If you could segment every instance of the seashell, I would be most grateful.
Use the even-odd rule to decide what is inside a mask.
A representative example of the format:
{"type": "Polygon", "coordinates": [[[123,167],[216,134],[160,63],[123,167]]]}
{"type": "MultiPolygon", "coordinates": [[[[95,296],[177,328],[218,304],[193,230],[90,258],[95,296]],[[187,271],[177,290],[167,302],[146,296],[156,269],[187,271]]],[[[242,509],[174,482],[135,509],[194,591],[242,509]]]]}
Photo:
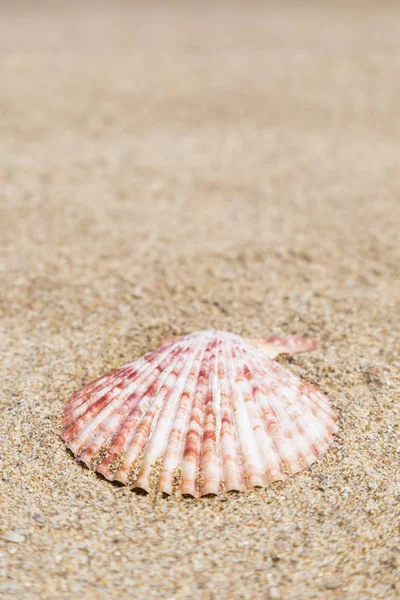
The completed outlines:
{"type": "Polygon", "coordinates": [[[272,359],[280,353],[295,353],[313,349],[316,342],[297,337],[246,339],[234,334],[212,330],[163,341],[159,348],[83,387],[70,398],[64,409],[62,438],[76,457],[109,479],[149,491],[153,489],[169,494],[177,491],[186,495],[197,496],[235,490],[242,491],[257,486],[266,486],[275,481],[281,481],[309,466],[327,450],[337,429],[337,416],[322,393],[303,381],[272,359]]]}

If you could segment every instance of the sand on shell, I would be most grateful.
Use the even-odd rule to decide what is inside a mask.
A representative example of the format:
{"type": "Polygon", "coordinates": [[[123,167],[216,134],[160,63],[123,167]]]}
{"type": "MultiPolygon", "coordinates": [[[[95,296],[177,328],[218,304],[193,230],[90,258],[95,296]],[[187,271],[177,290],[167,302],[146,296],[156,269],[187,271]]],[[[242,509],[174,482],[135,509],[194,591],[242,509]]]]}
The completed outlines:
{"type": "Polygon", "coordinates": [[[30,598],[312,599],[393,599],[399,597],[399,464],[400,460],[399,401],[400,60],[400,9],[394,2],[374,6],[358,2],[312,5],[293,3],[137,5],[116,2],[73,7],[3,3],[0,24],[1,334],[0,439],[0,597],[30,598]],[[159,338],[210,326],[252,336],[285,333],[316,336],[322,341],[317,352],[283,360],[287,367],[323,389],[340,415],[340,432],[328,453],[309,470],[269,489],[196,500],[139,495],[108,483],[74,461],[58,437],[60,411],[67,397],[84,383],[156,346],[159,338]]]}

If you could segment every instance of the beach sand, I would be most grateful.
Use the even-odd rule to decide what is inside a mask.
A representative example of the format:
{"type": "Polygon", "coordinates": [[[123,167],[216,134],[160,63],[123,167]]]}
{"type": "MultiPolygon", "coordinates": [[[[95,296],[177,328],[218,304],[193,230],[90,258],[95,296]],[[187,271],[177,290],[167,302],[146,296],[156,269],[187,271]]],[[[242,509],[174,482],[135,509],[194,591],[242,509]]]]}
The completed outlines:
{"type": "Polygon", "coordinates": [[[289,4],[243,3],[150,5],[122,3],[61,7],[29,2],[1,4],[0,35],[1,356],[0,417],[0,596],[5,599],[135,598],[190,599],[394,599],[399,597],[400,445],[399,414],[400,8],[394,3],[289,4]],[[75,461],[59,437],[61,407],[72,392],[98,376],[156,347],[160,337],[213,327],[251,336],[287,333],[315,336],[321,341],[317,352],[279,361],[326,392],[340,416],[340,431],[327,454],[307,471],[269,489],[196,500],[138,494],[105,481],[75,461]]]}

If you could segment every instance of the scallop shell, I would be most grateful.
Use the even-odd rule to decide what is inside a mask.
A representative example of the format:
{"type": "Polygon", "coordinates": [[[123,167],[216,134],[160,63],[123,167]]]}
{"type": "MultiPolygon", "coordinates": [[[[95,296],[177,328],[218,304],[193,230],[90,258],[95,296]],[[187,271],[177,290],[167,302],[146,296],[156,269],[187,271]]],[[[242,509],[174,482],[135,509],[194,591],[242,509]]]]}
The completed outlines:
{"type": "Polygon", "coordinates": [[[153,489],[169,494],[178,491],[183,494],[197,496],[235,490],[242,491],[286,478],[306,468],[327,450],[337,428],[336,415],[321,392],[304,382],[272,359],[279,353],[295,353],[314,349],[315,342],[298,337],[249,339],[225,332],[210,330],[191,334],[174,340],[165,340],[158,349],[104,376],[76,392],[67,403],[64,410],[62,438],[76,457],[109,479],[149,491],[153,489]]]}

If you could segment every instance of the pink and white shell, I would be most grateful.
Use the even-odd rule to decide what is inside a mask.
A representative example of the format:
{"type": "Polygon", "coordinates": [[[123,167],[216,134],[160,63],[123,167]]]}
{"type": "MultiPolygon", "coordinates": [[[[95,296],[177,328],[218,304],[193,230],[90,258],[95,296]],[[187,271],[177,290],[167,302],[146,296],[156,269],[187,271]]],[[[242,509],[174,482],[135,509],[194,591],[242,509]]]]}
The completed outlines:
{"type": "Polygon", "coordinates": [[[169,494],[175,491],[195,497],[235,490],[241,491],[283,480],[309,466],[327,450],[337,429],[337,417],[324,394],[303,381],[272,359],[280,352],[294,353],[314,349],[315,342],[298,337],[249,339],[225,332],[211,330],[198,332],[173,340],[165,340],[158,349],[104,376],[76,392],[66,404],[63,415],[63,439],[76,457],[109,479],[149,491],[153,489],[169,494]]]}

